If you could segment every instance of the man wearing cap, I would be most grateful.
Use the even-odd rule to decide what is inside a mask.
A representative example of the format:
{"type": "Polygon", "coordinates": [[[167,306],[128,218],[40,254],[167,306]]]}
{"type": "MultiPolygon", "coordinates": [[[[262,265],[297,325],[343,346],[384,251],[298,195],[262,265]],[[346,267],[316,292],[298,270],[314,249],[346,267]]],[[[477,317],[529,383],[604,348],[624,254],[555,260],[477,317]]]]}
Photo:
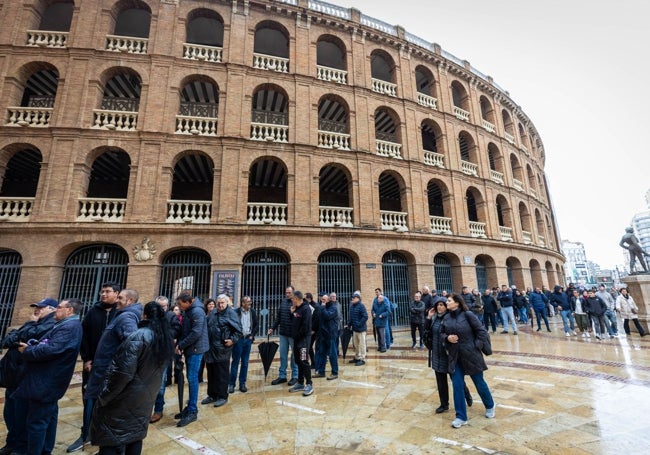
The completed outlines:
{"type": "Polygon", "coordinates": [[[2,349],[8,349],[3,360],[3,387],[6,387],[3,415],[7,429],[6,443],[4,447],[0,449],[0,454],[25,453],[27,449],[27,433],[26,429],[27,407],[27,401],[19,398],[13,398],[12,396],[19,384],[24,370],[23,356],[18,349],[20,342],[26,342],[39,339],[52,328],[55,322],[54,315],[58,302],[51,298],[46,298],[29,306],[33,308],[33,313],[29,321],[19,328],[6,335],[2,342],[2,349]]]}
{"type": "Polygon", "coordinates": [[[607,292],[606,287],[601,284],[598,291],[595,295],[601,299],[607,305],[607,310],[605,311],[604,318],[607,331],[610,337],[618,338],[618,330],[616,312],[616,305],[615,300],[609,292],[607,292]]]}
{"type": "Polygon", "coordinates": [[[366,348],[366,338],[368,315],[365,305],[361,301],[361,296],[359,291],[355,291],[351,298],[351,304],[349,310],[349,327],[353,332],[353,341],[355,349],[355,357],[348,362],[353,363],[357,366],[361,366],[365,364],[366,348]]]}

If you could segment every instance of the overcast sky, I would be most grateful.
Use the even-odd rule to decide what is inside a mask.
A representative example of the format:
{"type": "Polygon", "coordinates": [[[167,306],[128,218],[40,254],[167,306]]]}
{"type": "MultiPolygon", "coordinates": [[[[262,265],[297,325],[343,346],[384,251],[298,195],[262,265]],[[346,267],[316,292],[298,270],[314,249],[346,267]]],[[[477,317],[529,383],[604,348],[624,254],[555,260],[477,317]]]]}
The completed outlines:
{"type": "Polygon", "coordinates": [[[465,59],[504,88],[529,117],[539,132],[546,154],[546,172],[561,239],[584,242],[588,258],[606,268],[625,263],[619,241],[634,214],[646,208],[644,196],[650,185],[650,0],[619,0],[615,2],[597,2],[585,0],[547,0],[542,2],[515,0],[399,0],[328,0],[333,4],[356,8],[365,14],[405,29],[427,41],[437,43],[460,59],[465,59]]]}

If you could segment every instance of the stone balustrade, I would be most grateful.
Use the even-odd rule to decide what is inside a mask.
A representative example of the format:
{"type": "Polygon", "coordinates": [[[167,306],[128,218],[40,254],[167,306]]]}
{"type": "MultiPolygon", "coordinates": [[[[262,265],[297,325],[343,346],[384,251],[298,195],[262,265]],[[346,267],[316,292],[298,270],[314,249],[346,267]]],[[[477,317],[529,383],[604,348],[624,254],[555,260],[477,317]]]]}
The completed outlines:
{"type": "Polygon", "coordinates": [[[320,206],[319,209],[319,223],[321,227],[353,227],[353,222],[352,215],[353,209],[346,207],[320,206]]]}
{"type": "Polygon", "coordinates": [[[514,188],[518,190],[523,192],[524,190],[523,186],[523,182],[520,180],[513,178],[513,184],[514,188]]]}
{"type": "Polygon", "coordinates": [[[499,184],[503,185],[504,183],[504,174],[495,170],[491,169],[490,174],[491,180],[499,184]]]}
{"type": "Polygon", "coordinates": [[[33,207],[34,199],[33,197],[22,197],[18,198],[10,197],[0,197],[0,221],[21,222],[29,222],[31,213],[33,207]]]}
{"type": "Polygon", "coordinates": [[[148,46],[148,39],[144,38],[124,36],[108,35],[106,37],[106,50],[114,52],[121,52],[133,54],[146,54],[148,46]]]}
{"type": "Polygon", "coordinates": [[[486,228],[486,223],[481,222],[469,221],[469,224],[470,236],[476,238],[487,238],[486,233],[485,226],[486,228]]]}
{"type": "Polygon", "coordinates": [[[547,246],[546,245],[545,238],[543,235],[538,235],[537,238],[537,242],[538,246],[543,247],[547,246]]]}
{"type": "Polygon", "coordinates": [[[324,148],[346,150],[350,150],[350,134],[340,133],[328,131],[318,130],[318,147],[324,148]]]}
{"type": "Polygon", "coordinates": [[[258,203],[254,203],[248,202],[248,213],[247,224],[256,225],[261,225],[265,224],[272,225],[287,225],[287,203],[266,203],[262,202],[258,203]]]}
{"type": "Polygon", "coordinates": [[[513,231],[511,227],[501,226],[499,227],[500,231],[501,239],[503,241],[507,241],[512,242],[513,240],[512,231],[513,231]]]}
{"type": "Polygon", "coordinates": [[[482,119],[482,125],[485,130],[492,133],[495,133],[496,129],[494,124],[491,123],[484,119],[482,119]]]}
{"type": "Polygon", "coordinates": [[[467,161],[461,160],[461,171],[466,174],[469,175],[478,177],[478,165],[467,161]]]}
{"type": "Polygon", "coordinates": [[[454,115],[459,119],[468,122],[470,121],[470,113],[457,106],[453,106],[454,115]]]}
{"type": "Polygon", "coordinates": [[[381,156],[393,158],[398,159],[402,159],[401,154],[401,144],[385,141],[380,140],[376,140],[376,154],[381,156]]]}
{"type": "Polygon", "coordinates": [[[127,199],[99,198],[78,198],[78,209],[77,221],[86,222],[102,221],[103,222],[122,222],[123,220],[127,199]]]}
{"type": "Polygon", "coordinates": [[[136,131],[138,116],[138,112],[121,111],[117,111],[98,109],[93,110],[94,118],[92,128],[97,129],[125,131],[136,131]]]}
{"type": "Polygon", "coordinates": [[[417,102],[421,105],[429,108],[433,110],[437,110],[437,99],[431,96],[420,93],[418,93],[417,96],[417,102]]]}
{"type": "Polygon", "coordinates": [[[48,127],[53,110],[53,108],[18,107],[8,107],[8,119],[6,125],[11,126],[47,127],[48,127]]]}
{"type": "Polygon", "coordinates": [[[321,80],[343,84],[347,84],[347,71],[334,68],[317,65],[317,78],[321,80]]]}
{"type": "Polygon", "coordinates": [[[251,125],[251,133],[250,140],[273,142],[277,142],[288,143],[288,135],[289,127],[286,125],[268,124],[252,122],[251,125]]]}
{"type": "Polygon", "coordinates": [[[217,122],[217,118],[187,116],[177,115],[176,118],[176,134],[184,134],[204,136],[216,136],[217,122]]]}
{"type": "Polygon", "coordinates": [[[399,212],[380,210],[381,230],[392,230],[400,232],[408,231],[407,222],[407,212],[399,212]]]}
{"type": "Polygon", "coordinates": [[[535,199],[538,199],[538,195],[537,191],[531,188],[530,191],[531,196],[535,199]]]}
{"type": "Polygon", "coordinates": [[[397,84],[373,78],[371,80],[372,86],[371,84],[372,91],[383,94],[393,97],[397,97],[397,84]]]}
{"type": "Polygon", "coordinates": [[[284,73],[288,73],[289,69],[289,59],[285,58],[279,57],[256,53],[253,53],[253,66],[254,68],[284,73]]]}
{"type": "Polygon", "coordinates": [[[528,245],[531,244],[532,244],[532,233],[528,231],[522,231],[522,239],[523,243],[528,245]]]}
{"type": "Polygon", "coordinates": [[[452,219],[447,217],[434,216],[430,216],[430,225],[431,233],[436,234],[445,234],[452,235],[451,224],[452,219]]]}
{"type": "Polygon", "coordinates": [[[504,134],[504,138],[507,139],[505,140],[511,144],[514,144],[515,140],[515,137],[512,135],[506,132],[504,134]]]}
{"type": "Polygon", "coordinates": [[[427,165],[441,168],[445,169],[444,156],[445,155],[438,153],[424,150],[424,164],[427,165]]]}
{"type": "Polygon", "coordinates": [[[528,148],[524,145],[522,143],[520,147],[523,152],[527,155],[528,155],[528,148]]]}
{"type": "Polygon", "coordinates": [[[66,48],[69,32],[36,30],[27,30],[26,46],[35,47],[62,48],[66,48]]]}
{"type": "Polygon", "coordinates": [[[200,45],[189,43],[183,43],[183,57],[184,59],[218,63],[222,62],[222,47],[200,45]]]}
{"type": "Polygon", "coordinates": [[[206,224],[209,224],[210,221],[212,201],[188,200],[167,200],[167,216],[166,223],[206,224]]]}

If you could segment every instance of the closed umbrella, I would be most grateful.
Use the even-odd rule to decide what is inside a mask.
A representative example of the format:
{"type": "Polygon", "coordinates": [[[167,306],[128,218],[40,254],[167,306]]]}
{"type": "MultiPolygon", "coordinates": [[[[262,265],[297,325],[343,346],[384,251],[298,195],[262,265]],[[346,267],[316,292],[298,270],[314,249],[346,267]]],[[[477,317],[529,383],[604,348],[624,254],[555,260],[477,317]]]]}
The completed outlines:
{"type": "Polygon", "coordinates": [[[348,348],[353,335],[353,331],[348,327],[345,327],[342,332],[340,337],[342,350],[343,354],[343,359],[345,359],[348,348]]]}
{"type": "Polygon", "coordinates": [[[267,336],[267,341],[259,344],[258,348],[259,354],[263,364],[265,379],[266,379],[269,370],[279,346],[276,342],[270,342],[270,336],[267,336]]]}
{"type": "Polygon", "coordinates": [[[183,412],[184,398],[184,373],[183,375],[184,363],[181,357],[177,356],[174,362],[174,379],[177,385],[179,412],[183,412]]]}

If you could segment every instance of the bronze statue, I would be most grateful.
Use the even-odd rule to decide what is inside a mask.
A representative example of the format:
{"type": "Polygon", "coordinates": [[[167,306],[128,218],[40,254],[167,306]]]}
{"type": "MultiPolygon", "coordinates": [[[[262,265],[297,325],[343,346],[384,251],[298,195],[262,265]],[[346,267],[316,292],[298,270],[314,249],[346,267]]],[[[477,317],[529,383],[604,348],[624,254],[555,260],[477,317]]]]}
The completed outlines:
{"type": "Polygon", "coordinates": [[[637,258],[644,271],[643,273],[648,273],[648,268],[644,256],[650,256],[650,254],[646,253],[641,246],[638,239],[635,235],[632,227],[627,227],[626,231],[619,244],[623,248],[627,249],[629,251],[630,259],[630,272],[635,273],[635,264],[637,258]]]}

